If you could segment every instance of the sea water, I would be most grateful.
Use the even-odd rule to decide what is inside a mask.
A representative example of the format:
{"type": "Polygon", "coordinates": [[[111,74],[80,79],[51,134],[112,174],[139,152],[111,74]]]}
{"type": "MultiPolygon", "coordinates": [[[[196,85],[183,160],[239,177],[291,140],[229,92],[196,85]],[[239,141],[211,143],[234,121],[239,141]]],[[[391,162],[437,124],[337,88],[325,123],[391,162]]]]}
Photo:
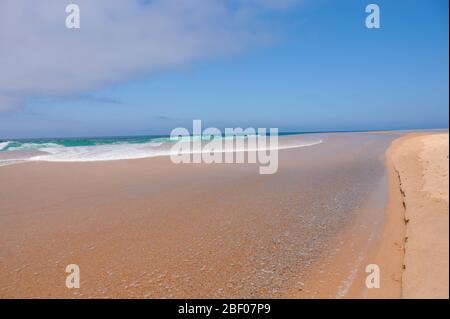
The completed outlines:
{"type": "MultiPolygon", "coordinates": [[[[135,159],[162,156],[169,156],[172,152],[172,146],[180,140],[171,139],[170,136],[130,136],[126,137],[102,137],[80,138],[56,138],[34,139],[22,139],[0,140],[0,166],[32,161],[69,162],[108,161],[113,160],[135,159]]],[[[313,136],[303,135],[300,138],[281,140],[277,149],[295,148],[313,145],[321,143],[321,139],[313,136]]],[[[186,142],[192,141],[199,138],[204,143],[208,143],[208,138],[197,136],[185,136],[186,142]]],[[[291,133],[281,133],[278,135],[294,135],[291,133]]],[[[235,136],[234,138],[246,138],[246,136],[235,136]]],[[[223,136],[222,139],[230,138],[223,136]]],[[[224,148],[224,152],[229,151],[224,148]]]]}

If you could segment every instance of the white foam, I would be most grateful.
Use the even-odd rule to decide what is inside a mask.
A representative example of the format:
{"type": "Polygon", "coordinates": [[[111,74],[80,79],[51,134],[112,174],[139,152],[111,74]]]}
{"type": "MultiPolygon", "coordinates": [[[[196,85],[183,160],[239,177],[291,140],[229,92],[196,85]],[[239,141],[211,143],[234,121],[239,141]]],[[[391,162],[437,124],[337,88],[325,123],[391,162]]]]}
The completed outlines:
{"type": "Polygon", "coordinates": [[[1,142],[0,145],[0,151],[4,150],[10,143],[10,141],[6,141],[8,142],[1,142]]]}
{"type": "Polygon", "coordinates": [[[20,146],[15,147],[11,147],[7,150],[10,151],[20,151],[35,150],[39,150],[49,148],[64,148],[64,146],[54,143],[33,143],[29,142],[31,143],[25,143],[20,145],[20,146]]]}
{"type": "Polygon", "coordinates": [[[29,160],[36,161],[63,162],[79,162],[102,161],[135,159],[158,156],[169,155],[171,150],[160,149],[161,143],[146,143],[144,144],[118,144],[100,145],[92,146],[62,147],[39,149],[49,154],[40,155],[31,157],[29,160]]]}
{"type": "MultiPolygon", "coordinates": [[[[20,150],[35,150],[40,151],[39,155],[34,154],[27,157],[0,159],[1,162],[10,164],[13,160],[29,161],[66,162],[83,162],[106,161],[133,159],[138,159],[162,156],[169,156],[173,153],[171,149],[174,143],[160,143],[151,142],[139,144],[115,144],[88,146],[65,147],[57,144],[48,143],[36,149],[34,144],[20,150]]],[[[268,151],[288,149],[310,146],[322,143],[321,139],[313,137],[303,137],[296,139],[289,138],[285,140],[280,138],[277,147],[269,145],[265,147],[234,149],[222,149],[221,153],[241,151],[268,151]]],[[[191,150],[184,153],[193,153],[191,150]]]]}

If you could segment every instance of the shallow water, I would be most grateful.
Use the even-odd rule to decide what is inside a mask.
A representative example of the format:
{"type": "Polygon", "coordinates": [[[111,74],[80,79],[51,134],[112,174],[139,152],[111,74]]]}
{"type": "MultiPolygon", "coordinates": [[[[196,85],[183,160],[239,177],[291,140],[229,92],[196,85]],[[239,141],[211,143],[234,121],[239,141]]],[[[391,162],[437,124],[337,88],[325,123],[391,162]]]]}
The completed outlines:
{"type": "MultiPolygon", "coordinates": [[[[352,272],[361,267],[370,242],[377,234],[384,215],[385,168],[383,161],[385,149],[398,134],[347,133],[314,135],[324,142],[313,146],[282,150],[279,155],[279,171],[272,175],[259,175],[255,164],[186,164],[174,165],[165,158],[93,163],[28,163],[24,165],[0,167],[0,180],[8,180],[8,185],[0,183],[0,296],[175,297],[338,297],[345,294],[355,278],[352,272]],[[83,273],[82,288],[74,292],[64,288],[64,264],[79,263],[83,273]]],[[[283,137],[290,142],[298,137],[283,137]]]]}

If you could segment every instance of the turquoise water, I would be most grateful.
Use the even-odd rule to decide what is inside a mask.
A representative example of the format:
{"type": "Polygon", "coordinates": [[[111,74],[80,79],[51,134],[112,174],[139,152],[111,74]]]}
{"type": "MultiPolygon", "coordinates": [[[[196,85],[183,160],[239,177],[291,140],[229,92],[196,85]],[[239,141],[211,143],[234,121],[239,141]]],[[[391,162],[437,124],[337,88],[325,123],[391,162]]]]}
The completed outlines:
{"type": "MultiPolygon", "coordinates": [[[[20,139],[0,140],[0,151],[34,150],[41,149],[59,147],[82,147],[89,146],[110,145],[133,144],[158,143],[170,143],[175,141],[168,135],[148,135],[146,136],[129,136],[107,137],[94,137],[72,138],[52,138],[30,139],[20,139]]],[[[284,135],[307,134],[303,132],[286,132],[280,133],[277,135],[284,135]]],[[[191,136],[190,138],[196,138],[191,136]]]]}
{"type": "MultiPolygon", "coordinates": [[[[169,135],[146,135],[144,136],[131,136],[93,137],[71,138],[50,138],[28,139],[0,139],[0,152],[8,151],[27,150],[34,150],[58,147],[82,147],[91,146],[110,145],[133,144],[160,143],[170,143],[175,141],[171,140],[169,135]]],[[[279,132],[278,136],[328,133],[343,133],[366,132],[370,131],[318,131],[316,132],[279,132]]],[[[190,138],[196,138],[191,136],[190,138]]]]}
{"type": "MultiPolygon", "coordinates": [[[[191,141],[204,141],[208,143],[212,138],[201,136],[185,136],[173,139],[168,136],[153,136],[146,136],[71,138],[18,139],[0,141],[0,166],[32,161],[77,162],[134,159],[169,155],[180,152],[179,146],[184,145],[182,152],[189,155],[195,150],[189,146],[191,141]],[[178,141],[182,141],[183,143],[173,148],[178,141]]],[[[258,145],[258,150],[267,150],[268,148],[279,149],[302,147],[322,143],[321,139],[313,136],[306,136],[301,133],[296,133],[303,135],[302,137],[280,141],[270,145],[258,145]]],[[[220,143],[220,148],[215,150],[219,152],[244,151],[248,146],[247,141],[240,143],[220,143]]],[[[248,135],[241,135],[237,136],[221,136],[217,140],[242,139],[247,140],[248,135]]],[[[283,133],[281,135],[291,135],[295,133],[283,133]]]]}
{"type": "Polygon", "coordinates": [[[131,137],[103,137],[81,138],[54,138],[32,139],[26,139],[0,140],[0,151],[29,150],[56,147],[79,147],[86,146],[109,145],[132,144],[142,144],[152,142],[158,143],[165,142],[171,142],[169,136],[135,136],[131,137]]]}

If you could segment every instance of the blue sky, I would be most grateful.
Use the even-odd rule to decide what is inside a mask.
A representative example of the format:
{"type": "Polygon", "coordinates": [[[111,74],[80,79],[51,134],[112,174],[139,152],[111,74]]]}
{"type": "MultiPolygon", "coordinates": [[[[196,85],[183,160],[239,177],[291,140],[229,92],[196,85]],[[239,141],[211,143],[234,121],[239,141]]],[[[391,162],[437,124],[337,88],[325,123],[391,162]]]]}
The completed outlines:
{"type": "MultiPolygon", "coordinates": [[[[225,53],[198,54],[193,58],[183,58],[179,63],[141,72],[132,72],[113,81],[102,81],[59,96],[51,81],[44,87],[27,88],[31,93],[22,97],[21,104],[0,113],[0,138],[17,137],[37,137],[166,134],[178,126],[191,127],[193,119],[201,119],[204,125],[220,127],[278,127],[280,131],[307,131],[432,128],[447,128],[449,107],[448,76],[448,0],[402,0],[376,1],[381,10],[381,29],[367,29],[364,24],[367,1],[354,0],[336,1],[304,1],[280,9],[264,8],[257,12],[257,18],[249,20],[241,28],[258,28],[257,38],[269,39],[247,45],[244,38],[237,48],[225,53]]],[[[92,51],[89,59],[98,60],[97,52],[92,51]]],[[[46,78],[44,68],[35,76],[46,78]]],[[[21,92],[19,80],[14,92],[21,92]]],[[[9,44],[0,37],[0,46],[9,44]]],[[[91,67],[80,64],[78,68],[91,67]]]]}

